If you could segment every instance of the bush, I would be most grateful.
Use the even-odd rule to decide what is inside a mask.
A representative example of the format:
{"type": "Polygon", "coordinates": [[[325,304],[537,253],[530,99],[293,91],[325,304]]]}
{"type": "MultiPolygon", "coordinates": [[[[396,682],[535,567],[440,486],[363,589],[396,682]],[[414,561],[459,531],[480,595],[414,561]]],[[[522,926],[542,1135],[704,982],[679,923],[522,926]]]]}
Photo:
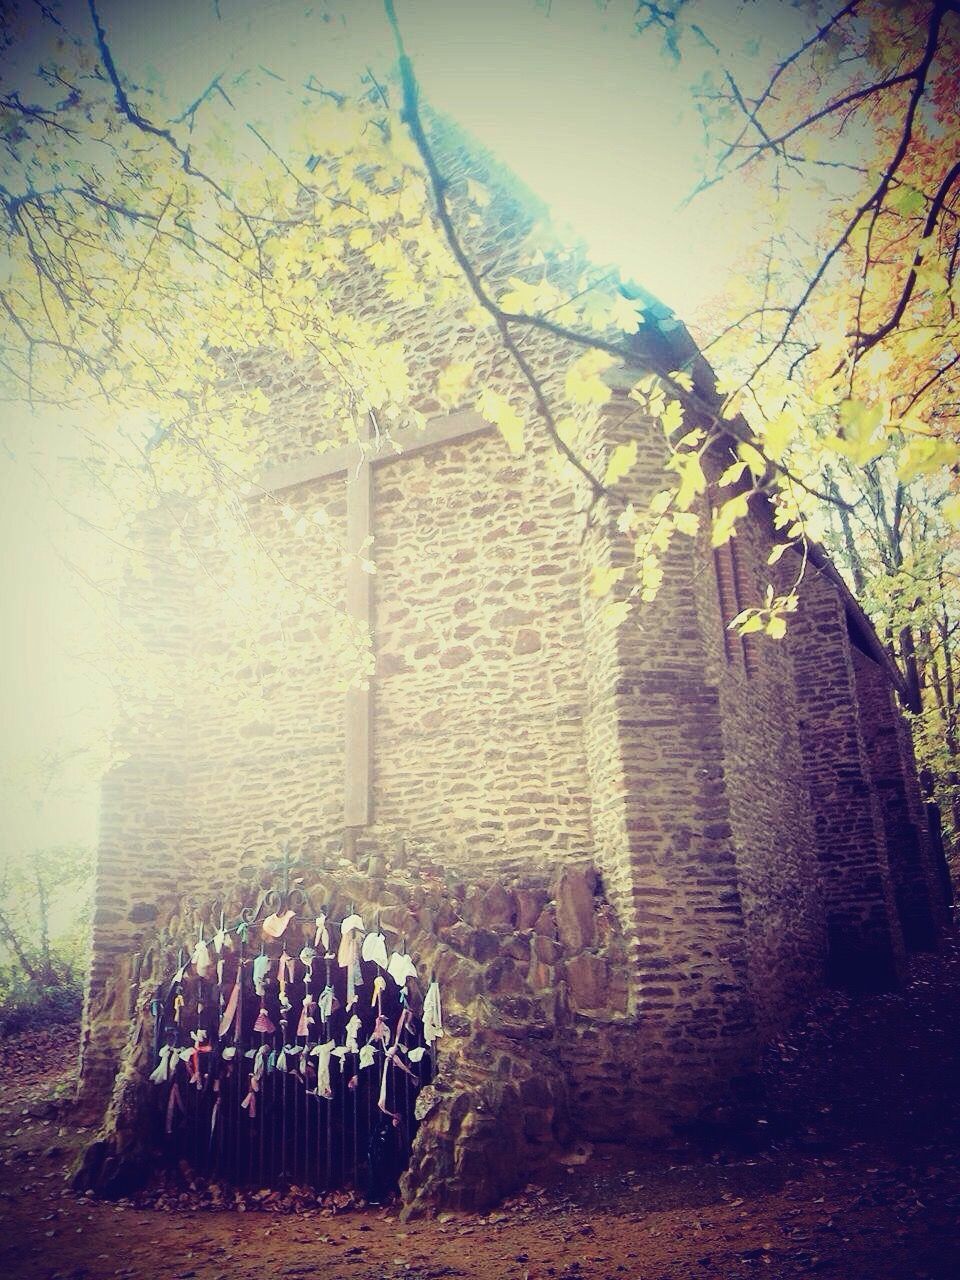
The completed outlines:
{"type": "Polygon", "coordinates": [[[31,983],[24,983],[13,989],[7,989],[0,1003],[0,1039],[26,1031],[70,1024],[78,1021],[82,1011],[83,995],[82,984],[71,975],[62,985],[44,987],[31,983]]]}
{"type": "Polygon", "coordinates": [[[87,966],[92,859],[89,850],[76,845],[27,850],[8,858],[0,874],[0,1038],[25,1030],[66,1024],[78,1020],[82,1007],[83,974],[87,966]]]}

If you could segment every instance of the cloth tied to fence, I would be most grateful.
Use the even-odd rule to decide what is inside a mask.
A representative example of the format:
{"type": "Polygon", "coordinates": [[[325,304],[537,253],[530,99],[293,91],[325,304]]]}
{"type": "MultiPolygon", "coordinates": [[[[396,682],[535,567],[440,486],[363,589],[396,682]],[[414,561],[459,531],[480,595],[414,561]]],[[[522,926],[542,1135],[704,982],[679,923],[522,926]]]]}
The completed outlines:
{"type": "Polygon", "coordinates": [[[317,1075],[316,1094],[328,1100],[333,1099],[333,1093],[330,1074],[330,1063],[336,1042],[332,1039],[311,1049],[311,1055],[317,1057],[317,1075]]]}
{"type": "Polygon", "coordinates": [[[242,971],[242,964],[238,964],[236,979],[218,1026],[218,1038],[222,1040],[227,1035],[235,1018],[240,998],[242,971]]]}
{"type": "Polygon", "coordinates": [[[341,928],[341,938],[337,955],[337,962],[340,967],[346,969],[347,976],[346,1009],[350,1009],[357,1000],[357,988],[363,984],[362,970],[360,964],[361,953],[360,938],[363,928],[362,918],[358,915],[352,914],[343,921],[341,928]]]}

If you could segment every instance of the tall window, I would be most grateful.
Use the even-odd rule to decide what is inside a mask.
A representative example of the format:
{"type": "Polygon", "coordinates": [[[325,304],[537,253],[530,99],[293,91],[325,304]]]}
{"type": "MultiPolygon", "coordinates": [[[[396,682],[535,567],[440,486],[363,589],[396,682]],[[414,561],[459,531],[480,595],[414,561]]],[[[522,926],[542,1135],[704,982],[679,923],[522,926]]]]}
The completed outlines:
{"type": "MultiPolygon", "coordinates": [[[[755,584],[750,583],[750,576],[744,548],[739,544],[737,539],[731,539],[729,543],[738,605],[738,611],[748,606],[756,600],[755,584]]],[[[740,637],[745,673],[749,676],[753,676],[759,668],[759,652],[760,634],[750,633],[740,637]]]]}
{"type": "Polygon", "coordinates": [[[729,665],[736,661],[737,653],[742,651],[742,638],[730,629],[730,624],[740,611],[737,577],[733,558],[732,541],[729,540],[714,549],[714,561],[718,590],[725,656],[729,665]]]}
{"type": "Polygon", "coordinates": [[[743,636],[730,629],[730,624],[741,611],[750,604],[754,594],[743,554],[735,536],[714,549],[714,560],[723,630],[724,651],[728,665],[741,661],[745,672],[749,677],[755,674],[759,665],[758,636],[754,633],[743,636]]]}

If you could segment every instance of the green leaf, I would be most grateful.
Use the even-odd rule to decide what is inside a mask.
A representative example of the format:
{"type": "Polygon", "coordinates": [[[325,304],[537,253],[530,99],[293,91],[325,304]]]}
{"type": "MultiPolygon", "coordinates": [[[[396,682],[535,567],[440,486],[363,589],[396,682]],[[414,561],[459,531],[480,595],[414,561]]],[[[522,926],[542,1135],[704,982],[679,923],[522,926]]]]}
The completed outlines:
{"type": "Polygon", "coordinates": [[[926,202],[922,192],[914,188],[904,185],[897,190],[887,200],[887,206],[900,216],[906,218],[914,217],[924,210],[926,202]]]}

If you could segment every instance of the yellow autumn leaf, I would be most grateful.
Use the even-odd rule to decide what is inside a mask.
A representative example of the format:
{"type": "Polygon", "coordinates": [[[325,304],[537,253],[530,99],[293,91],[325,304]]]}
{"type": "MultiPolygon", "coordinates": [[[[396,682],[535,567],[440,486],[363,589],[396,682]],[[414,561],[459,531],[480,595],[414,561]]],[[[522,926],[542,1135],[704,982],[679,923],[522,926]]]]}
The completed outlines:
{"type": "Polygon", "coordinates": [[[748,513],[748,498],[746,494],[737,494],[720,506],[714,516],[711,542],[714,547],[721,545],[735,535],[737,521],[741,519],[748,513]]]}
{"type": "Polygon", "coordinates": [[[590,593],[596,598],[601,598],[609,593],[615,584],[623,578],[625,573],[625,568],[613,568],[605,566],[595,566],[592,572],[590,582],[590,593]]]}
{"type": "Polygon", "coordinates": [[[628,503],[618,516],[616,522],[616,527],[620,533],[629,533],[636,526],[637,520],[637,514],[636,509],[632,503],[628,503]]]}
{"type": "Polygon", "coordinates": [[[632,440],[626,444],[617,444],[610,455],[604,477],[604,485],[611,486],[617,484],[630,470],[637,463],[638,449],[637,440],[632,440]]]}
{"type": "Polygon", "coordinates": [[[730,623],[728,629],[733,630],[740,635],[752,634],[763,630],[764,626],[762,618],[757,610],[747,609],[739,613],[730,623]]]}
{"type": "Polygon", "coordinates": [[[935,342],[939,335],[939,329],[927,326],[903,331],[898,335],[903,347],[910,356],[919,356],[931,342],[935,342]]]}
{"type": "Polygon", "coordinates": [[[717,482],[719,487],[727,487],[735,483],[740,480],[747,468],[747,463],[743,460],[739,460],[726,468],[721,474],[717,482]]]}
{"type": "Polygon", "coordinates": [[[644,376],[635,383],[631,389],[629,396],[642,404],[648,396],[652,394],[658,383],[658,377],[654,374],[650,374],[644,376]]]}
{"type": "Polygon", "coordinates": [[[679,473],[680,481],[675,500],[677,507],[683,510],[689,508],[695,497],[706,492],[707,480],[699,456],[694,453],[682,455],[675,455],[672,464],[679,473]]]}
{"type": "Polygon", "coordinates": [[[655,598],[663,579],[663,570],[659,557],[649,553],[640,562],[640,573],[641,599],[645,602],[650,602],[655,598]]]}
{"type": "Polygon", "coordinates": [[[741,442],[738,446],[738,452],[747,465],[754,476],[759,478],[767,472],[767,461],[756,447],[746,442],[741,442]]]}
{"type": "Polygon", "coordinates": [[[437,380],[437,395],[441,402],[448,406],[454,406],[461,403],[465,391],[473,374],[474,366],[467,362],[455,362],[446,366],[440,373],[437,380]]]}
{"type": "Polygon", "coordinates": [[[609,601],[601,607],[600,616],[604,623],[612,628],[621,625],[629,615],[632,607],[629,601],[609,601]]]}
{"type": "Polygon", "coordinates": [[[579,303],[580,320],[585,327],[596,330],[603,330],[608,327],[609,305],[609,299],[607,295],[593,288],[579,303]]]}
{"type": "Polygon", "coordinates": [[[743,401],[743,393],[737,393],[726,398],[721,409],[721,417],[726,420],[732,420],[740,414],[743,401]]]}
{"type": "Polygon", "coordinates": [[[661,552],[667,549],[674,526],[674,521],[668,519],[657,523],[649,532],[647,536],[648,544],[661,552]]]}
{"type": "Polygon", "coordinates": [[[678,531],[688,536],[695,536],[699,528],[699,518],[697,514],[693,512],[678,512],[674,517],[674,525],[678,531]]]}
{"type": "Polygon", "coordinates": [[[643,321],[642,307],[636,300],[631,300],[618,293],[608,311],[608,325],[629,334],[635,333],[643,321]]]}
{"type": "Polygon", "coordinates": [[[607,353],[591,349],[571,365],[566,375],[565,384],[566,395],[573,403],[588,406],[605,404],[610,395],[610,389],[602,380],[599,375],[616,362],[607,353]]]}
{"type": "Polygon", "coordinates": [[[670,435],[682,425],[684,416],[683,406],[679,400],[675,399],[668,402],[660,418],[661,425],[666,435],[670,435]]]}
{"type": "Polygon", "coordinates": [[[764,449],[767,455],[775,461],[780,461],[789,445],[798,433],[800,424],[798,416],[793,409],[788,408],[782,411],[764,424],[762,433],[764,449]]]}
{"type": "Polygon", "coordinates": [[[865,465],[880,456],[886,450],[886,439],[882,433],[878,434],[884,417],[884,411],[882,405],[871,405],[859,400],[851,398],[842,402],[839,408],[841,434],[829,437],[827,443],[858,465],[865,465]]]}
{"type": "Polygon", "coordinates": [[[546,282],[531,284],[516,276],[512,276],[507,279],[509,287],[499,298],[500,307],[511,313],[534,313],[547,309],[557,301],[556,291],[546,282]]]}
{"type": "Polygon", "coordinates": [[[898,456],[897,469],[899,478],[905,482],[912,480],[919,476],[931,474],[944,466],[952,466],[960,462],[960,447],[955,442],[931,437],[915,437],[908,441],[898,456]]]}
{"type": "Polygon", "coordinates": [[[521,455],[524,448],[524,429],[523,420],[506,397],[489,388],[484,388],[477,398],[475,407],[479,414],[498,428],[513,455],[521,455]]]}
{"type": "Polygon", "coordinates": [[[483,306],[478,303],[469,307],[464,313],[464,320],[473,327],[480,329],[488,327],[494,323],[492,314],[483,306]]]}

